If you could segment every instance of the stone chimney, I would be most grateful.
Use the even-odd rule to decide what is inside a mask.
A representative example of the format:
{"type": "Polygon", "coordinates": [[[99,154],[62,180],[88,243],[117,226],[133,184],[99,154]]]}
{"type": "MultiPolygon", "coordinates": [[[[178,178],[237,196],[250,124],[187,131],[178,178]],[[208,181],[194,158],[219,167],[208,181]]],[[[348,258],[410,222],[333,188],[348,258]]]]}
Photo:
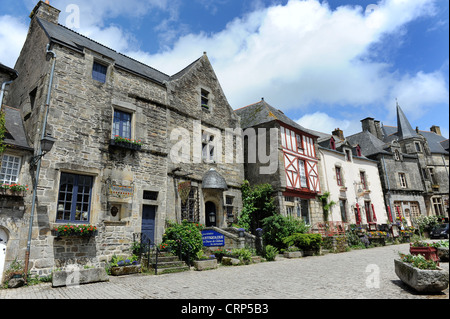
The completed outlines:
{"type": "Polygon", "coordinates": [[[335,129],[332,133],[332,135],[338,137],[342,142],[345,138],[344,137],[343,131],[340,129],[339,128],[335,129]]]}
{"type": "Polygon", "coordinates": [[[435,125],[433,125],[430,129],[430,130],[440,136],[442,136],[441,133],[440,127],[435,125]]]}
{"type": "Polygon", "coordinates": [[[370,132],[371,134],[377,137],[377,132],[375,124],[374,118],[368,117],[362,120],[361,119],[362,125],[362,130],[370,132]]]}
{"type": "Polygon", "coordinates": [[[378,139],[383,140],[384,136],[383,131],[382,132],[380,121],[376,120],[375,119],[374,123],[377,135],[376,133],[376,135],[378,139]]]}
{"type": "Polygon", "coordinates": [[[38,3],[33,10],[30,15],[30,17],[32,20],[35,16],[41,19],[51,22],[58,25],[59,15],[61,11],[53,7],[49,4],[49,1],[39,1],[38,3]]]}

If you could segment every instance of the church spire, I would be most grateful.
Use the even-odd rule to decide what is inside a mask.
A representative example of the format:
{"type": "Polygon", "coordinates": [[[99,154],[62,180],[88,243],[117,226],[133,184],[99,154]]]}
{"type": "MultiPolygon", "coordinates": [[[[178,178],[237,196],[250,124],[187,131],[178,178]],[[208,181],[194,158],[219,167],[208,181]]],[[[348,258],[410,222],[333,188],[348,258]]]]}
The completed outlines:
{"type": "Polygon", "coordinates": [[[397,108],[397,124],[398,128],[397,135],[400,140],[409,138],[418,136],[417,135],[415,131],[416,130],[413,130],[411,125],[406,117],[397,101],[396,100],[397,108]]]}

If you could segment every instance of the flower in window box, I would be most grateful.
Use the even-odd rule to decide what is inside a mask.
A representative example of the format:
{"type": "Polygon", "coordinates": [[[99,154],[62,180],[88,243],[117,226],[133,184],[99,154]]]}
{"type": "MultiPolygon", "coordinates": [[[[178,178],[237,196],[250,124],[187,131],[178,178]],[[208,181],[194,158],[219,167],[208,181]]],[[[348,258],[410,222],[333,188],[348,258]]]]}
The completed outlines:
{"type": "Polygon", "coordinates": [[[135,140],[127,138],[122,137],[118,135],[116,135],[112,141],[112,145],[116,145],[122,147],[136,150],[140,150],[142,146],[143,145],[142,140],[135,140]]]}
{"type": "Polygon", "coordinates": [[[57,237],[68,236],[81,236],[85,237],[87,236],[91,236],[95,234],[97,230],[97,227],[92,225],[87,224],[77,225],[63,224],[65,225],[60,225],[56,227],[53,229],[57,237]]]}

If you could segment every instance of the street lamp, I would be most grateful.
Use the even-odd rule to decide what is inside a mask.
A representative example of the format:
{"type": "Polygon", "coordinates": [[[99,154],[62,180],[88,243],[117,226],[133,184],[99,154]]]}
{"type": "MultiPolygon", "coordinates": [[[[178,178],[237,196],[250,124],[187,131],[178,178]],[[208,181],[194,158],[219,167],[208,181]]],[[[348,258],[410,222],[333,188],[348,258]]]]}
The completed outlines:
{"type": "Polygon", "coordinates": [[[41,150],[40,154],[37,155],[32,158],[31,162],[31,166],[34,167],[40,160],[43,156],[51,150],[56,140],[56,139],[47,134],[46,136],[41,139],[41,150]]]}
{"type": "Polygon", "coordinates": [[[215,226],[216,220],[216,214],[214,212],[210,212],[208,216],[209,217],[209,221],[211,226],[215,226]]]}

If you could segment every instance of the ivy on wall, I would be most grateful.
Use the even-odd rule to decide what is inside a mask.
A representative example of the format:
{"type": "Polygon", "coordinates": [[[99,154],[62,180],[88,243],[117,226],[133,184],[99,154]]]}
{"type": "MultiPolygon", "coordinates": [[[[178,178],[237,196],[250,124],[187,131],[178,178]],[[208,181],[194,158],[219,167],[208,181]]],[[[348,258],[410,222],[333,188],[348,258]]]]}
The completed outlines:
{"type": "MultiPolygon", "coordinates": [[[[0,111],[0,154],[4,152],[7,146],[4,144],[4,140],[6,131],[5,122],[5,113],[2,111],[0,111]]],[[[1,166],[1,162],[0,160],[0,164],[1,166]]]]}

